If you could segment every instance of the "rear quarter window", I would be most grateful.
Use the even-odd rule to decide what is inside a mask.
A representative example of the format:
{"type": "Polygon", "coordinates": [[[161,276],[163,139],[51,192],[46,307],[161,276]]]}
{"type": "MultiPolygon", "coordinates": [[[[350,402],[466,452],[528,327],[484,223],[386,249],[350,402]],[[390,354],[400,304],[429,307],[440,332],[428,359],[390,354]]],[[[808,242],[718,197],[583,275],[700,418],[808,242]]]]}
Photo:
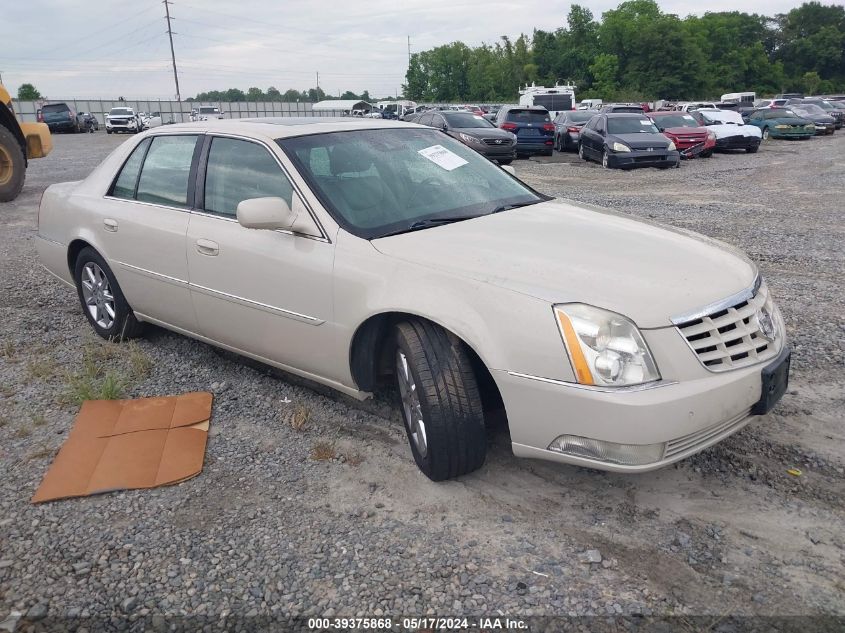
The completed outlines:
{"type": "Polygon", "coordinates": [[[146,139],[138,145],[124,164],[118,177],[114,184],[111,193],[113,197],[124,199],[134,199],[136,186],[142,162],[150,143],[150,139],[146,139]]]}
{"type": "Polygon", "coordinates": [[[154,137],[144,162],[138,185],[136,199],[140,201],[183,208],[187,206],[188,187],[191,164],[197,140],[197,135],[183,136],[160,136],[154,137]]]}
{"type": "Polygon", "coordinates": [[[42,112],[54,112],[69,111],[70,107],[65,104],[49,104],[42,107],[42,112]]]}

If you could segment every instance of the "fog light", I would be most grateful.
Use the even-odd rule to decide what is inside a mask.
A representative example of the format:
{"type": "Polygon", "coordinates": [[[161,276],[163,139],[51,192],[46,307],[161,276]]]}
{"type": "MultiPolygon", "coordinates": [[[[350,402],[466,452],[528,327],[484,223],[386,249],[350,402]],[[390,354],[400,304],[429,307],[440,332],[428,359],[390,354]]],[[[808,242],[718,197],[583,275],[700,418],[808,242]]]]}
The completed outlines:
{"type": "Polygon", "coordinates": [[[548,450],[568,455],[590,459],[603,462],[624,465],[646,465],[659,461],[663,456],[665,448],[665,443],[640,445],[622,444],[570,435],[562,435],[557,438],[549,445],[548,450]]]}

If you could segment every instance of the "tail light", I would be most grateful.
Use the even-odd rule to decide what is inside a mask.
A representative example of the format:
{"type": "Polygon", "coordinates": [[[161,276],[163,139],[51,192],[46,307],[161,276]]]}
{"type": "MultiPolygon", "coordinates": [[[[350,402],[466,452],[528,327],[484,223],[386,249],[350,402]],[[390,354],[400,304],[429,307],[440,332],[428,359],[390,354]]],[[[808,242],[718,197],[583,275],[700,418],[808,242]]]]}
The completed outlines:
{"type": "Polygon", "coordinates": [[[506,122],[501,125],[501,129],[503,129],[507,131],[514,132],[517,130],[517,126],[515,123],[507,122],[506,122]]]}
{"type": "Polygon", "coordinates": [[[552,131],[552,133],[555,129],[554,123],[548,122],[543,124],[542,129],[546,131],[552,131]]]}
{"type": "Polygon", "coordinates": [[[37,121],[40,122],[44,122],[44,119],[42,110],[39,109],[37,113],[37,121]]]}
{"type": "Polygon", "coordinates": [[[581,131],[580,130],[580,128],[576,126],[568,126],[567,129],[567,131],[572,133],[581,131]]]}
{"type": "Polygon", "coordinates": [[[70,111],[68,111],[68,118],[69,120],[73,120],[74,116],[72,112],[70,111]]]}

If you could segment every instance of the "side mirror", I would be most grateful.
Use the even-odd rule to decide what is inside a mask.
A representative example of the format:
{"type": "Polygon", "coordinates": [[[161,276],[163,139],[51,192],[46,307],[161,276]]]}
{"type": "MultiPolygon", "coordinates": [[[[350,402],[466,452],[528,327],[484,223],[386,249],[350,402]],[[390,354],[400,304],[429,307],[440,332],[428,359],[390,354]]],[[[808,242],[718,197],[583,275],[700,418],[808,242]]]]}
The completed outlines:
{"type": "Polygon", "coordinates": [[[290,207],[286,201],[278,197],[271,197],[255,198],[241,201],[237,207],[236,214],[239,224],[245,228],[271,230],[282,230],[318,236],[320,232],[313,219],[298,196],[293,194],[293,208],[290,207]]]}
{"type": "Polygon", "coordinates": [[[517,176],[514,168],[510,165],[500,165],[500,168],[508,173],[513,176],[517,176]]]}

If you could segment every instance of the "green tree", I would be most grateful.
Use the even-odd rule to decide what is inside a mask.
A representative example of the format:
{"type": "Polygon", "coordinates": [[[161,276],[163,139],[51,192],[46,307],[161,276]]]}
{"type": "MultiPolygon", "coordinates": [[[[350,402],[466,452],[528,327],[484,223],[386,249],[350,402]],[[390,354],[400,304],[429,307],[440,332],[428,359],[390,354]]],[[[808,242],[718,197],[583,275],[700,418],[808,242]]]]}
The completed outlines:
{"type": "Polygon", "coordinates": [[[37,90],[33,84],[29,83],[23,83],[18,90],[18,99],[25,101],[35,101],[41,99],[42,97],[41,93],[37,90]]]}
{"type": "Polygon", "coordinates": [[[283,98],[280,92],[276,87],[271,86],[268,89],[266,94],[268,99],[271,101],[279,101],[283,98]]]}
{"type": "Polygon", "coordinates": [[[246,100],[251,101],[261,101],[266,100],[266,96],[263,91],[259,88],[255,87],[250,87],[246,94],[246,100]]]}

